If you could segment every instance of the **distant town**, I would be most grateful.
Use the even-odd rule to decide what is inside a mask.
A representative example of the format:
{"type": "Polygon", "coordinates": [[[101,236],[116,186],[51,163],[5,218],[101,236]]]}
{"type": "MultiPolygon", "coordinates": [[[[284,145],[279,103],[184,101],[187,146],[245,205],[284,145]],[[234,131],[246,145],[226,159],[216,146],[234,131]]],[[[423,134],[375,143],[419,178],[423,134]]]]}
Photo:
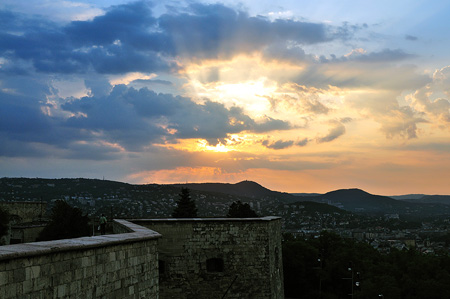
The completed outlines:
{"type": "MultiPolygon", "coordinates": [[[[297,238],[316,237],[324,230],[334,232],[340,236],[366,242],[381,252],[389,252],[392,248],[401,249],[413,248],[425,254],[442,255],[450,255],[450,205],[446,204],[446,196],[439,197],[440,202],[420,203],[372,195],[360,190],[337,190],[324,195],[319,194],[302,196],[272,191],[250,181],[233,184],[134,185],[111,181],[87,179],[57,179],[1,178],[0,183],[0,205],[15,202],[28,202],[41,203],[46,209],[27,219],[15,219],[11,230],[23,230],[26,226],[33,227],[45,221],[54,201],[63,200],[72,206],[79,208],[95,222],[102,213],[109,218],[134,219],[169,218],[174,208],[182,186],[189,188],[192,198],[196,201],[200,217],[225,217],[229,206],[236,201],[248,203],[259,216],[282,216],[282,231],[297,238]],[[380,207],[363,205],[365,199],[381,203],[380,207]],[[359,200],[360,206],[354,204],[359,200]]],[[[22,233],[12,242],[19,243],[26,240],[21,240],[22,233]]]]}

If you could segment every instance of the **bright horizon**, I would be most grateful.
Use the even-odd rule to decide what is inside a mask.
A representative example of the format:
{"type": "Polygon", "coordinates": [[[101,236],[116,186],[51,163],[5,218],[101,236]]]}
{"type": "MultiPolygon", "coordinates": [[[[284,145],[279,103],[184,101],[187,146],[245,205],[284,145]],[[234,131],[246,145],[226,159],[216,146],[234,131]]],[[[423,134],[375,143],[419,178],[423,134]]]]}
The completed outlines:
{"type": "Polygon", "coordinates": [[[88,1],[4,0],[0,7],[0,177],[99,178],[136,184],[157,184],[254,181],[271,190],[292,193],[324,193],[338,189],[358,188],[379,195],[428,194],[450,195],[450,37],[448,33],[450,8],[448,1],[377,1],[369,4],[358,1],[253,1],[126,1],[88,1]]]}

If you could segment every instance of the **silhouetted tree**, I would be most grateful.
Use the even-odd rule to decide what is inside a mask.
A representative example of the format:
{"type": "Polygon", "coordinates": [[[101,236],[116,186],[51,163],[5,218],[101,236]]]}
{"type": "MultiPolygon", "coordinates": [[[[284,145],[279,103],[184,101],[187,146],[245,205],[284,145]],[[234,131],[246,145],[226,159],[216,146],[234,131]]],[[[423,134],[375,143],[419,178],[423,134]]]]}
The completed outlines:
{"type": "Polygon", "coordinates": [[[0,207],[0,237],[4,235],[8,232],[8,227],[10,219],[10,215],[8,211],[7,210],[0,207]]]}
{"type": "Polygon", "coordinates": [[[240,201],[236,201],[238,202],[233,202],[230,206],[227,215],[227,217],[232,218],[249,218],[258,217],[258,215],[255,211],[251,209],[250,205],[247,203],[243,203],[240,201]]]}
{"type": "Polygon", "coordinates": [[[89,219],[86,215],[82,215],[82,211],[78,208],[71,207],[69,204],[62,200],[56,201],[51,213],[51,221],[42,231],[37,239],[38,241],[55,240],[69,238],[75,238],[84,236],[88,236],[90,231],[89,226],[89,219]]]}
{"type": "Polygon", "coordinates": [[[197,210],[196,206],[195,201],[192,200],[190,196],[190,192],[188,188],[182,188],[177,201],[177,205],[174,210],[172,214],[172,217],[177,218],[192,218],[197,217],[197,210]]]}

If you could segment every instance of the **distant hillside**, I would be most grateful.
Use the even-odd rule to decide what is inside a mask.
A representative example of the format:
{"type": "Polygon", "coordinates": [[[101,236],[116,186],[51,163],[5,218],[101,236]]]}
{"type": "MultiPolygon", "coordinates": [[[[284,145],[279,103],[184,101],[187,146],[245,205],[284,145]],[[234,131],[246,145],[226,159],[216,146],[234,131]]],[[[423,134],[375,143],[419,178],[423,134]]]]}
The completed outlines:
{"type": "Polygon", "coordinates": [[[313,213],[330,214],[334,213],[335,214],[349,214],[350,212],[331,205],[315,202],[303,201],[305,202],[298,202],[292,203],[288,206],[302,206],[302,207],[307,213],[311,214],[313,213]]]}
{"type": "Polygon", "coordinates": [[[374,195],[359,189],[342,189],[340,190],[332,191],[322,195],[316,196],[303,196],[301,200],[325,203],[344,209],[348,211],[373,214],[374,213],[396,213],[404,215],[418,216],[445,215],[450,214],[450,206],[439,203],[434,203],[430,202],[426,203],[409,202],[398,200],[385,196],[374,195]]]}
{"type": "Polygon", "coordinates": [[[318,193],[290,193],[291,195],[298,196],[315,196],[322,195],[324,194],[318,193]]]}
{"type": "Polygon", "coordinates": [[[419,198],[414,198],[406,197],[402,199],[401,200],[414,203],[427,203],[425,204],[433,203],[437,203],[441,204],[450,205],[450,195],[423,195],[419,198]]]}
{"type": "Polygon", "coordinates": [[[390,196],[388,197],[398,200],[402,200],[419,199],[421,198],[426,195],[422,194],[405,194],[407,195],[402,195],[390,196]]]}
{"type": "MultiPolygon", "coordinates": [[[[313,202],[330,205],[347,211],[368,214],[395,214],[427,217],[431,216],[450,215],[450,196],[424,196],[420,199],[404,201],[385,196],[374,195],[359,189],[345,189],[333,191],[323,194],[307,194],[307,196],[294,195],[270,190],[253,181],[245,181],[234,184],[216,183],[186,184],[160,185],[156,184],[136,185],[118,182],[93,179],[51,179],[29,178],[0,178],[0,201],[44,201],[50,203],[57,199],[70,200],[71,204],[78,206],[91,215],[106,213],[111,216],[124,217],[170,217],[182,186],[191,189],[191,197],[197,201],[199,213],[202,217],[223,217],[233,201],[239,200],[250,204],[261,215],[280,215],[284,213],[283,209],[289,208],[289,204],[300,202],[313,202]]],[[[322,209],[327,206],[316,206],[322,209]]]]}
{"type": "MultiPolygon", "coordinates": [[[[51,209],[53,201],[60,199],[67,200],[71,205],[81,208],[86,214],[93,215],[106,214],[110,217],[133,218],[151,217],[162,218],[170,217],[180,193],[181,185],[161,185],[155,184],[137,185],[94,179],[52,179],[30,178],[0,178],[0,201],[43,201],[49,203],[46,208],[51,209]]],[[[224,217],[233,202],[238,201],[249,203],[260,216],[277,215],[280,212],[271,208],[291,201],[283,199],[283,197],[293,198],[295,196],[271,191],[253,182],[243,182],[236,184],[206,184],[203,189],[199,187],[204,184],[186,185],[191,191],[191,196],[197,203],[200,217],[224,217]]]]}
{"type": "Polygon", "coordinates": [[[225,183],[202,183],[180,184],[175,184],[171,186],[175,186],[186,187],[193,190],[213,192],[216,192],[234,195],[243,196],[250,198],[273,198],[282,199],[288,202],[292,202],[300,200],[295,196],[288,193],[279,192],[270,190],[253,181],[243,181],[238,183],[233,184],[225,183]]]}

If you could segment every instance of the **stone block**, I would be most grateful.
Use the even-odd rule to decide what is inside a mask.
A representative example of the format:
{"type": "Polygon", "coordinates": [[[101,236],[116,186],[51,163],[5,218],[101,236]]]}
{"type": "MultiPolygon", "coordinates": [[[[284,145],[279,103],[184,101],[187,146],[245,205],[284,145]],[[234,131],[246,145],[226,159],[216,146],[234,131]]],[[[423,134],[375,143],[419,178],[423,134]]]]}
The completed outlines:
{"type": "Polygon", "coordinates": [[[51,285],[50,283],[51,279],[50,278],[45,276],[41,276],[41,277],[35,279],[34,282],[34,289],[35,291],[39,291],[43,290],[47,288],[51,285]]]}
{"type": "Polygon", "coordinates": [[[109,261],[111,262],[116,261],[116,252],[110,252],[109,255],[109,261]]]}
{"type": "Polygon", "coordinates": [[[4,271],[0,272],[0,287],[2,287],[4,285],[8,284],[9,280],[9,276],[8,272],[4,271]]]}
{"type": "Polygon", "coordinates": [[[36,278],[40,276],[41,268],[38,264],[37,266],[30,266],[25,268],[26,280],[30,280],[36,278]]]}
{"type": "Polygon", "coordinates": [[[23,282],[26,278],[26,273],[25,268],[21,268],[13,270],[13,282],[15,283],[19,283],[23,282]]]}
{"type": "Polygon", "coordinates": [[[66,296],[66,285],[59,285],[59,287],[58,285],[56,289],[57,291],[57,297],[60,298],[64,298],[62,297],[66,296]]]}
{"type": "Polygon", "coordinates": [[[22,287],[24,294],[27,294],[32,292],[33,290],[34,292],[34,280],[28,279],[30,280],[27,280],[22,283],[22,287]]]}
{"type": "Polygon", "coordinates": [[[130,295],[134,295],[135,289],[136,288],[132,285],[133,286],[129,286],[128,289],[128,294],[130,295]]]}

